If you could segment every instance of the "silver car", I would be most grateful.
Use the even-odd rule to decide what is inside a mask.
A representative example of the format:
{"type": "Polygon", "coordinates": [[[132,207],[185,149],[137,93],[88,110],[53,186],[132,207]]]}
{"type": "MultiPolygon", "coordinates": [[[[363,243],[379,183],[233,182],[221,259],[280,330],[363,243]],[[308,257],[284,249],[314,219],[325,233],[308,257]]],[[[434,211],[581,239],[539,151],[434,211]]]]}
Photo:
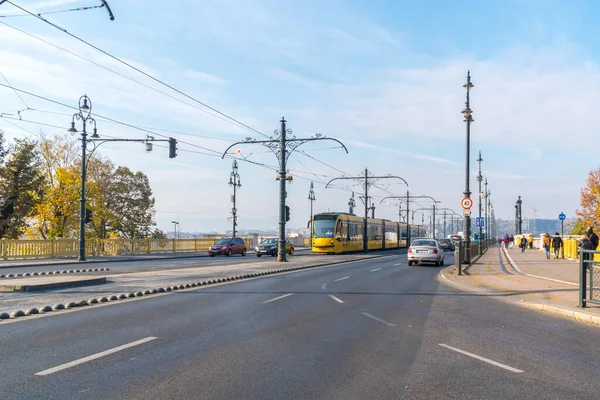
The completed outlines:
{"type": "Polygon", "coordinates": [[[433,263],[437,266],[442,266],[444,263],[444,252],[441,248],[437,240],[433,239],[417,239],[412,242],[408,250],[408,265],[410,266],[418,262],[424,263],[426,262],[433,263]]]}

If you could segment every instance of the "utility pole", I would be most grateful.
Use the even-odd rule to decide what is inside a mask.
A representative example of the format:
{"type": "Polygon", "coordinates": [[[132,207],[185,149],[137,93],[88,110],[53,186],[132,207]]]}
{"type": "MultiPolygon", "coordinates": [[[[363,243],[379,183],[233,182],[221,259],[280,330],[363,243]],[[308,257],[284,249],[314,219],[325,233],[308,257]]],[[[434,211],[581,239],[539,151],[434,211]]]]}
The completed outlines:
{"type": "Polygon", "coordinates": [[[238,167],[237,160],[233,160],[232,171],[230,175],[229,185],[233,187],[233,192],[232,201],[233,205],[232,210],[233,223],[232,228],[233,232],[232,237],[236,237],[237,216],[236,199],[236,190],[241,187],[240,177],[238,173],[238,167]]]}
{"type": "Polygon", "coordinates": [[[481,163],[483,160],[481,156],[481,151],[479,151],[478,160],[477,158],[478,166],[478,174],[477,178],[478,184],[478,218],[480,222],[478,229],[478,241],[481,242],[482,240],[482,233],[483,227],[481,222],[482,212],[482,195],[483,197],[482,188],[482,182],[483,178],[481,172],[481,163]]]}
{"type": "Polygon", "coordinates": [[[312,247],[313,239],[313,228],[312,224],[313,216],[313,203],[316,199],[314,191],[314,185],[312,181],[311,180],[310,187],[308,197],[309,202],[310,200],[310,215],[311,227],[310,240],[311,245],[312,247]]]}
{"type": "Polygon", "coordinates": [[[370,208],[370,209],[372,213],[371,218],[373,218],[374,220],[375,216],[375,206],[373,202],[370,208]]]}
{"type": "Polygon", "coordinates": [[[93,146],[90,152],[90,157],[97,147],[106,142],[142,142],[146,143],[146,151],[152,151],[152,145],[148,142],[169,141],[169,157],[172,158],[176,157],[176,140],[172,138],[162,140],[155,140],[152,136],[145,139],[101,139],[97,132],[96,123],[95,119],[91,116],[92,110],[92,101],[86,94],[80,97],[78,104],[78,112],[72,115],[71,127],[67,131],[72,135],[79,133],[75,126],[75,121],[78,120],[82,121],[81,143],[82,144],[81,177],[80,212],[78,261],[86,261],[86,242],[85,233],[86,215],[88,215],[88,210],[86,210],[86,188],[87,166],[88,151],[87,146],[89,142],[93,146]],[[93,125],[93,133],[88,139],[86,125],[93,125]]]}
{"type": "MultiPolygon", "coordinates": [[[[471,82],[470,70],[468,71],[467,78],[467,82],[463,86],[466,90],[466,98],[465,107],[462,113],[464,116],[464,122],[466,122],[466,149],[465,182],[465,190],[463,194],[465,198],[470,198],[471,194],[469,183],[470,177],[470,126],[473,121],[472,115],[472,111],[470,108],[470,91],[474,86],[471,82]]],[[[471,260],[471,219],[470,214],[466,214],[464,220],[464,226],[465,244],[464,249],[465,253],[464,264],[470,264],[471,260]]],[[[459,274],[460,276],[463,267],[459,266],[459,274]]]]}
{"type": "Polygon", "coordinates": [[[515,210],[516,208],[515,219],[515,226],[516,234],[522,234],[522,203],[521,196],[518,196],[518,200],[516,201],[515,210]]]}
{"type": "Polygon", "coordinates": [[[433,234],[432,238],[435,239],[436,237],[436,221],[435,217],[436,217],[435,213],[436,209],[435,202],[432,207],[433,211],[433,234]]]}
{"type": "Polygon", "coordinates": [[[278,179],[280,184],[279,193],[279,225],[278,256],[277,261],[282,262],[286,261],[285,237],[286,233],[285,229],[287,217],[289,216],[289,209],[286,205],[286,180],[288,180],[286,172],[286,164],[289,157],[293,152],[297,148],[303,144],[314,141],[330,140],[338,143],[348,153],[347,149],[342,142],[334,138],[326,137],[319,133],[309,138],[297,138],[292,135],[290,139],[286,136],[292,134],[292,130],[286,128],[286,121],[283,117],[280,121],[280,129],[275,131],[276,137],[269,140],[258,140],[248,137],[243,141],[234,143],[228,147],[222,155],[222,159],[226,156],[228,151],[233,147],[238,145],[253,144],[260,144],[270,149],[278,159],[279,165],[278,179]]]}
{"type": "Polygon", "coordinates": [[[489,235],[489,230],[488,226],[489,222],[488,209],[488,199],[489,195],[488,190],[488,183],[487,178],[485,178],[484,201],[485,210],[484,213],[484,224],[485,238],[488,243],[490,238],[489,235]]]}
{"type": "Polygon", "coordinates": [[[171,222],[174,224],[174,239],[178,239],[179,238],[177,232],[177,225],[179,225],[179,223],[180,222],[172,220],[174,221],[171,222]]]}
{"type": "MultiPolygon", "coordinates": [[[[380,205],[384,200],[393,198],[394,199],[406,199],[406,208],[407,208],[406,212],[407,234],[406,238],[407,242],[407,246],[410,246],[411,240],[411,226],[409,218],[410,208],[410,199],[431,199],[435,203],[441,203],[433,198],[434,197],[424,195],[418,196],[410,195],[410,192],[407,190],[406,196],[388,196],[383,198],[380,202],[380,205]]],[[[412,223],[414,226],[414,211],[412,214],[412,223]]],[[[399,205],[401,208],[401,203],[399,205]]]]}
{"type": "Polygon", "coordinates": [[[446,226],[446,210],[444,210],[443,217],[443,238],[445,238],[447,237],[446,226]]]}
{"type": "Polygon", "coordinates": [[[367,224],[369,205],[368,207],[369,196],[368,194],[370,186],[371,186],[377,181],[383,179],[398,179],[405,183],[408,186],[407,182],[402,178],[398,176],[393,175],[381,176],[369,176],[368,172],[368,168],[365,168],[364,175],[360,176],[350,177],[343,177],[335,178],[331,180],[326,184],[325,188],[328,188],[331,182],[338,180],[358,180],[363,181],[364,199],[364,205],[363,238],[363,250],[365,253],[368,252],[368,228],[367,224]]]}
{"type": "Polygon", "coordinates": [[[349,200],[348,204],[349,208],[349,212],[350,214],[354,214],[354,208],[356,205],[355,200],[355,196],[353,191],[351,197],[349,200]]]}

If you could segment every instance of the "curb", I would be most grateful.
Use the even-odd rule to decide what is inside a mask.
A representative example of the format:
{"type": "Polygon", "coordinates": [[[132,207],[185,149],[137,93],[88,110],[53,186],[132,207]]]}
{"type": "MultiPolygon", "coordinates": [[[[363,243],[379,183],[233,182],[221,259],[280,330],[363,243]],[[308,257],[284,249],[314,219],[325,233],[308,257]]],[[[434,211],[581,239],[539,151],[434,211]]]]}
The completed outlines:
{"type": "MultiPolygon", "coordinates": [[[[519,306],[531,310],[542,311],[592,324],[596,325],[600,325],[600,316],[592,315],[578,311],[575,311],[555,306],[539,303],[528,303],[524,301],[516,301],[504,298],[500,298],[493,296],[488,296],[492,299],[519,306]]],[[[478,293],[487,293],[485,290],[469,286],[451,280],[443,273],[448,269],[454,267],[452,266],[440,271],[439,276],[448,284],[462,290],[478,293]]]]}
{"type": "Polygon", "coordinates": [[[29,309],[25,312],[21,310],[17,310],[10,313],[4,312],[0,313],[0,321],[9,319],[12,320],[19,319],[26,316],[40,314],[46,314],[60,310],[65,311],[75,308],[79,308],[96,304],[100,304],[141,297],[144,297],[155,294],[165,294],[168,292],[172,292],[190,289],[194,289],[201,286],[207,286],[241,280],[257,278],[263,276],[286,273],[302,270],[337,265],[379,258],[394,256],[400,254],[396,253],[392,254],[374,255],[352,260],[336,261],[286,268],[281,268],[226,277],[218,278],[211,278],[201,281],[196,281],[182,284],[129,292],[107,297],[93,298],[75,302],[70,302],[66,304],[58,303],[51,306],[46,305],[39,309],[33,308],[29,309]]]}
{"type": "Polygon", "coordinates": [[[577,283],[570,282],[551,278],[535,275],[523,272],[518,268],[516,263],[514,261],[510,256],[507,251],[504,247],[502,247],[503,251],[509,262],[512,268],[518,273],[527,276],[539,279],[565,284],[573,286],[579,287],[579,284],[577,283]]]}
{"type": "Polygon", "coordinates": [[[98,272],[110,271],[110,268],[89,268],[87,269],[65,270],[48,271],[36,272],[31,272],[12,274],[0,274],[0,279],[8,279],[28,277],[33,277],[49,275],[68,274],[75,273],[98,272]]]}

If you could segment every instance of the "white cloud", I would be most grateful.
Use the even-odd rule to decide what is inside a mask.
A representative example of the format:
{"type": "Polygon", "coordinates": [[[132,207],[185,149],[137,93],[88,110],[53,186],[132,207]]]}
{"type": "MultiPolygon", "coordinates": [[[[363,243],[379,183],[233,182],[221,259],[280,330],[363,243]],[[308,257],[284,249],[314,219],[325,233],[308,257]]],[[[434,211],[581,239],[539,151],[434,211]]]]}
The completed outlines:
{"type": "Polygon", "coordinates": [[[203,72],[191,70],[186,70],[184,73],[185,76],[194,79],[196,79],[202,82],[212,84],[226,84],[227,82],[223,79],[215,75],[208,74],[203,72]]]}

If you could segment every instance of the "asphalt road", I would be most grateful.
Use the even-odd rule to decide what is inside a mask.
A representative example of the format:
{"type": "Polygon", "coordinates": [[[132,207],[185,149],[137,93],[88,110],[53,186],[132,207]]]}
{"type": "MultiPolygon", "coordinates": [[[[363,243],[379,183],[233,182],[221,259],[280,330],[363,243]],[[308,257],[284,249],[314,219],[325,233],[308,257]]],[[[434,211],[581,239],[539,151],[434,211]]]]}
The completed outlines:
{"type": "Polygon", "coordinates": [[[477,294],[459,292],[438,282],[436,267],[407,267],[405,254],[278,275],[54,314],[0,323],[0,398],[117,399],[157,398],[166,399],[504,399],[508,398],[579,399],[597,398],[599,386],[597,369],[600,352],[595,344],[599,328],[527,310],[477,294]]]}
{"type": "MultiPolygon", "coordinates": [[[[253,253],[248,253],[246,256],[234,255],[230,257],[222,256],[209,257],[205,255],[186,257],[188,256],[166,259],[143,259],[131,261],[107,261],[99,263],[89,263],[73,264],[71,259],[69,264],[52,263],[47,265],[19,266],[2,267],[0,261],[0,274],[9,274],[56,271],[57,270],[73,270],[81,268],[109,268],[112,273],[129,273],[141,271],[153,271],[175,269],[186,267],[224,265],[240,263],[251,263],[275,261],[277,257],[265,256],[258,257],[253,253]]],[[[292,256],[286,256],[290,260],[305,256],[318,257],[324,259],[331,256],[325,255],[313,254],[307,247],[306,249],[297,249],[292,256]]],[[[32,263],[45,261],[42,259],[38,260],[30,260],[32,263]]]]}

